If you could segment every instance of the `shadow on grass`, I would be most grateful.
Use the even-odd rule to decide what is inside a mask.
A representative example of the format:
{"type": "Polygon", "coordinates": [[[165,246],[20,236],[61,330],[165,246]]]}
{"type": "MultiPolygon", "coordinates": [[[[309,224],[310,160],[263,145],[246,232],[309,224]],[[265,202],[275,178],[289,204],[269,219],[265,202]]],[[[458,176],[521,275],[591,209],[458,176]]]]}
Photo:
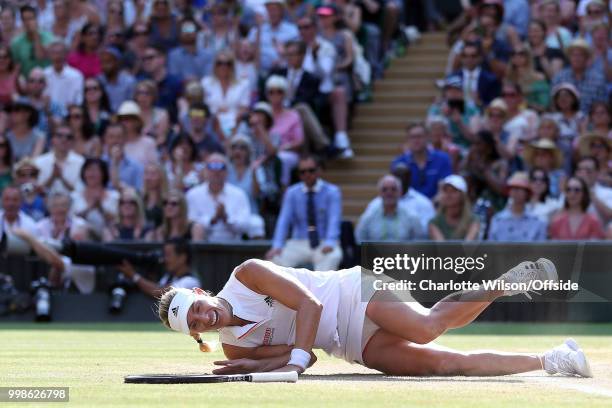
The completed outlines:
{"type": "Polygon", "coordinates": [[[354,374],[340,374],[316,375],[304,374],[300,376],[300,381],[353,381],[376,382],[438,382],[442,383],[447,382],[486,383],[524,383],[525,381],[520,378],[512,377],[423,377],[413,377],[387,376],[383,374],[362,374],[356,373],[354,374]]]}

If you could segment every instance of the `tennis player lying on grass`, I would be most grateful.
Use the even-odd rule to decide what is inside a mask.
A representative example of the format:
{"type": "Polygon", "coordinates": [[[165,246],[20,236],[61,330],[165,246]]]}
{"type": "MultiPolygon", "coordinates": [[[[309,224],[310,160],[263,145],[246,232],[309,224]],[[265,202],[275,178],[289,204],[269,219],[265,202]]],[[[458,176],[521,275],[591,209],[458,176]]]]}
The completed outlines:
{"type": "MultiPolygon", "coordinates": [[[[415,302],[401,302],[390,292],[372,291],[362,300],[360,267],[334,272],[313,272],[308,270],[281,267],[267,261],[249,260],[236,267],[222,290],[214,297],[197,288],[193,290],[172,288],[162,295],[159,304],[159,317],[167,327],[192,336],[202,344],[199,333],[217,329],[227,360],[214,363],[223,367],[214,370],[215,374],[225,374],[279,371],[296,371],[300,373],[315,362],[312,348],[319,348],[332,355],[390,375],[411,376],[447,375],[486,376],[511,374],[543,369],[548,373],[592,377],[586,357],[575,341],[571,340],[542,354],[506,353],[491,351],[459,352],[431,343],[449,329],[458,328],[469,324],[498,297],[520,293],[485,290],[461,292],[461,301],[456,301],[457,294],[449,296],[428,309],[415,302]]],[[[553,262],[542,258],[535,262],[523,262],[498,278],[514,283],[532,280],[559,280],[553,262]]]]}

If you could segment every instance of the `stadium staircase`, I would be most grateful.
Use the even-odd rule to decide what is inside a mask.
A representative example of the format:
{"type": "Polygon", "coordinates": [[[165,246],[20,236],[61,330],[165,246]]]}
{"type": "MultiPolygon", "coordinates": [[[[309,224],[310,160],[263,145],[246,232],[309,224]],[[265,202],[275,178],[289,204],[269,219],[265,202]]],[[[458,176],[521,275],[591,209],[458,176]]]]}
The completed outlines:
{"type": "Polygon", "coordinates": [[[324,175],[325,179],[340,186],[343,196],[343,218],[356,222],[370,200],[376,196],[376,181],[386,173],[393,158],[400,153],[405,134],[404,130],[407,122],[424,120],[428,108],[438,93],[433,81],[443,77],[448,54],[448,49],[445,42],[445,33],[425,33],[419,42],[410,46],[404,56],[394,59],[385,72],[384,78],[375,83],[371,102],[358,105],[353,120],[352,127],[349,132],[356,158],[349,160],[341,160],[330,162],[324,175]]]}

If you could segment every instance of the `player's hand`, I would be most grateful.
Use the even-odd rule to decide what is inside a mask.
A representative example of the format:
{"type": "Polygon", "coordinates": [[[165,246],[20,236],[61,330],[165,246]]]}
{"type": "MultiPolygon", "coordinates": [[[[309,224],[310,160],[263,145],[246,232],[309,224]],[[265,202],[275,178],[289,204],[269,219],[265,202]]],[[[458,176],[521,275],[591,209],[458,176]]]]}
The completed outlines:
{"type": "Polygon", "coordinates": [[[131,279],[133,278],[136,273],[135,269],[131,263],[125,260],[124,259],[122,263],[121,264],[117,266],[117,268],[126,278],[131,279]]]}
{"type": "Polygon", "coordinates": [[[294,365],[286,365],[286,366],[270,371],[273,372],[296,372],[299,374],[303,373],[305,370],[301,367],[294,365]]]}
{"type": "Polygon", "coordinates": [[[236,359],[216,361],[212,364],[222,366],[222,367],[213,370],[213,374],[243,374],[257,372],[260,367],[260,362],[257,360],[245,358],[240,359],[236,359]]]}

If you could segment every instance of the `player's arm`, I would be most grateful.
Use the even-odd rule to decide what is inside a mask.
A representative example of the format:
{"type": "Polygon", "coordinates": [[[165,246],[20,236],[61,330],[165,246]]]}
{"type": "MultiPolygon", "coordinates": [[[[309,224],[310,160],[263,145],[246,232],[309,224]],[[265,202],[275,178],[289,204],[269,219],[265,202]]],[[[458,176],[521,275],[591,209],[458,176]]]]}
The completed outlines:
{"type": "Polygon", "coordinates": [[[310,354],[314,343],[323,307],[321,303],[303,284],[293,277],[282,274],[267,266],[267,261],[249,260],[240,265],[236,271],[236,278],[250,289],[258,293],[269,296],[291,309],[296,311],[296,332],[294,348],[310,354]]]}
{"type": "MultiPolygon", "coordinates": [[[[256,372],[268,372],[286,367],[290,359],[293,346],[283,345],[264,346],[249,348],[230,345],[225,343],[221,345],[228,360],[216,361],[213,363],[224,367],[213,370],[214,374],[236,374],[256,372]]],[[[311,351],[311,358],[308,367],[312,366],[316,361],[316,356],[311,351]]]]}

